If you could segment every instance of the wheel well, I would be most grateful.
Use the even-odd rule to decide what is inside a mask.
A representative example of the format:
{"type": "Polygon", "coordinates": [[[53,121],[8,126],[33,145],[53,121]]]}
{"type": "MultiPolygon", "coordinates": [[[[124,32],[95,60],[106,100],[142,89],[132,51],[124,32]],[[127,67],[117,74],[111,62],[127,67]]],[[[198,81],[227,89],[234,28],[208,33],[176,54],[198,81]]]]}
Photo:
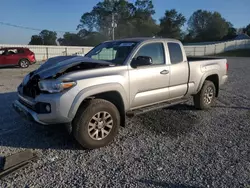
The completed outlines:
{"type": "Polygon", "coordinates": [[[125,125],[125,110],[123,100],[120,94],[116,91],[108,91],[110,92],[105,92],[88,97],[89,100],[97,98],[99,99],[103,99],[108,101],[114,104],[117,108],[120,114],[121,120],[120,125],[124,127],[125,125]]]}
{"type": "Polygon", "coordinates": [[[216,97],[218,97],[219,91],[219,78],[217,74],[213,74],[215,75],[211,75],[206,78],[206,80],[208,80],[214,83],[216,90],[216,97]]]}

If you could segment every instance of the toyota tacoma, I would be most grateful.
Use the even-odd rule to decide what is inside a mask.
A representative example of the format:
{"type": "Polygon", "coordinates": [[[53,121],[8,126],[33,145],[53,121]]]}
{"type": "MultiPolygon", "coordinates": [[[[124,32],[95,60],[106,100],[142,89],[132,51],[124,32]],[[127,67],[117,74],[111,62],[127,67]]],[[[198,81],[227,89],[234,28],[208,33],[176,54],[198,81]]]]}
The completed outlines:
{"type": "Polygon", "coordinates": [[[199,57],[187,57],[183,46],[181,42],[175,39],[153,38],[130,38],[103,42],[92,49],[84,57],[78,56],[61,56],[50,58],[37,69],[31,72],[25,76],[22,82],[18,87],[18,99],[13,102],[13,106],[18,113],[23,116],[40,124],[46,125],[55,124],[70,124],[72,127],[72,134],[79,143],[85,148],[92,149],[102,147],[109,144],[117,134],[120,126],[125,126],[125,121],[126,117],[130,117],[158,109],[164,108],[184,102],[193,97],[194,105],[197,109],[205,110],[211,108],[214,101],[219,94],[220,87],[225,83],[228,77],[228,65],[226,59],[199,57]]]}

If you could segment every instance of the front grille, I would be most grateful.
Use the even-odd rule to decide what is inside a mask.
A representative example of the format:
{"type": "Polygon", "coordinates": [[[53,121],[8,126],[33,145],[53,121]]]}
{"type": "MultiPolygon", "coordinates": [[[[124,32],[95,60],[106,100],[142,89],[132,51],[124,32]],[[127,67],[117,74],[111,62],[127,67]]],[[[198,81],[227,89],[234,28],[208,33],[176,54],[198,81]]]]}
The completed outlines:
{"type": "Polygon", "coordinates": [[[40,90],[38,84],[39,80],[39,76],[37,75],[36,75],[30,79],[27,84],[23,86],[23,94],[32,98],[34,98],[38,95],[40,94],[40,90]]]}

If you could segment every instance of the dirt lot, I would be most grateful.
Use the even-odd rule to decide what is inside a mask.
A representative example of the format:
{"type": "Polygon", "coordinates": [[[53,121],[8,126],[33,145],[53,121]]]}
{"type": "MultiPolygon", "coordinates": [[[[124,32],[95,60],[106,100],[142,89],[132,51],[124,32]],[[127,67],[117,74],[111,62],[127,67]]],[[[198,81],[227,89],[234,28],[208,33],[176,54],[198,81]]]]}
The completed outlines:
{"type": "Polygon", "coordinates": [[[229,58],[229,80],[225,86],[221,88],[220,95],[213,109],[209,111],[195,111],[191,101],[186,104],[145,114],[128,120],[125,128],[121,128],[119,135],[112,144],[104,148],[90,151],[82,150],[69,136],[63,127],[40,127],[20,118],[14,111],[11,106],[12,101],[16,98],[16,88],[26,73],[37,67],[36,65],[32,66],[27,70],[16,68],[10,68],[0,69],[0,155],[8,155],[26,149],[34,149],[39,155],[39,159],[26,168],[1,180],[0,187],[132,187],[250,187],[250,58],[229,58]]]}

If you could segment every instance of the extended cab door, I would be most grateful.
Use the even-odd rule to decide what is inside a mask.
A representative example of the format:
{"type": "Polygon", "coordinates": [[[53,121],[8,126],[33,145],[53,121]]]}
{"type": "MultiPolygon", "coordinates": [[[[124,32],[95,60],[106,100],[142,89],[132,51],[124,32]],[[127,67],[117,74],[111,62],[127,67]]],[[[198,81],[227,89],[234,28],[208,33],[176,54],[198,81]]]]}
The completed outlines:
{"type": "Polygon", "coordinates": [[[167,42],[167,44],[171,66],[170,77],[169,94],[171,99],[179,98],[183,97],[186,93],[188,88],[189,68],[186,56],[186,54],[183,47],[180,42],[167,42]]]}
{"type": "Polygon", "coordinates": [[[151,42],[153,41],[142,44],[136,51],[132,58],[136,58],[139,56],[147,56],[151,57],[153,61],[151,65],[137,66],[139,67],[134,68],[129,65],[130,99],[131,108],[134,109],[140,107],[149,105],[158,102],[166,100],[169,98],[169,72],[170,72],[169,68],[169,64],[167,64],[165,52],[165,47],[163,42],[151,42]]]}

